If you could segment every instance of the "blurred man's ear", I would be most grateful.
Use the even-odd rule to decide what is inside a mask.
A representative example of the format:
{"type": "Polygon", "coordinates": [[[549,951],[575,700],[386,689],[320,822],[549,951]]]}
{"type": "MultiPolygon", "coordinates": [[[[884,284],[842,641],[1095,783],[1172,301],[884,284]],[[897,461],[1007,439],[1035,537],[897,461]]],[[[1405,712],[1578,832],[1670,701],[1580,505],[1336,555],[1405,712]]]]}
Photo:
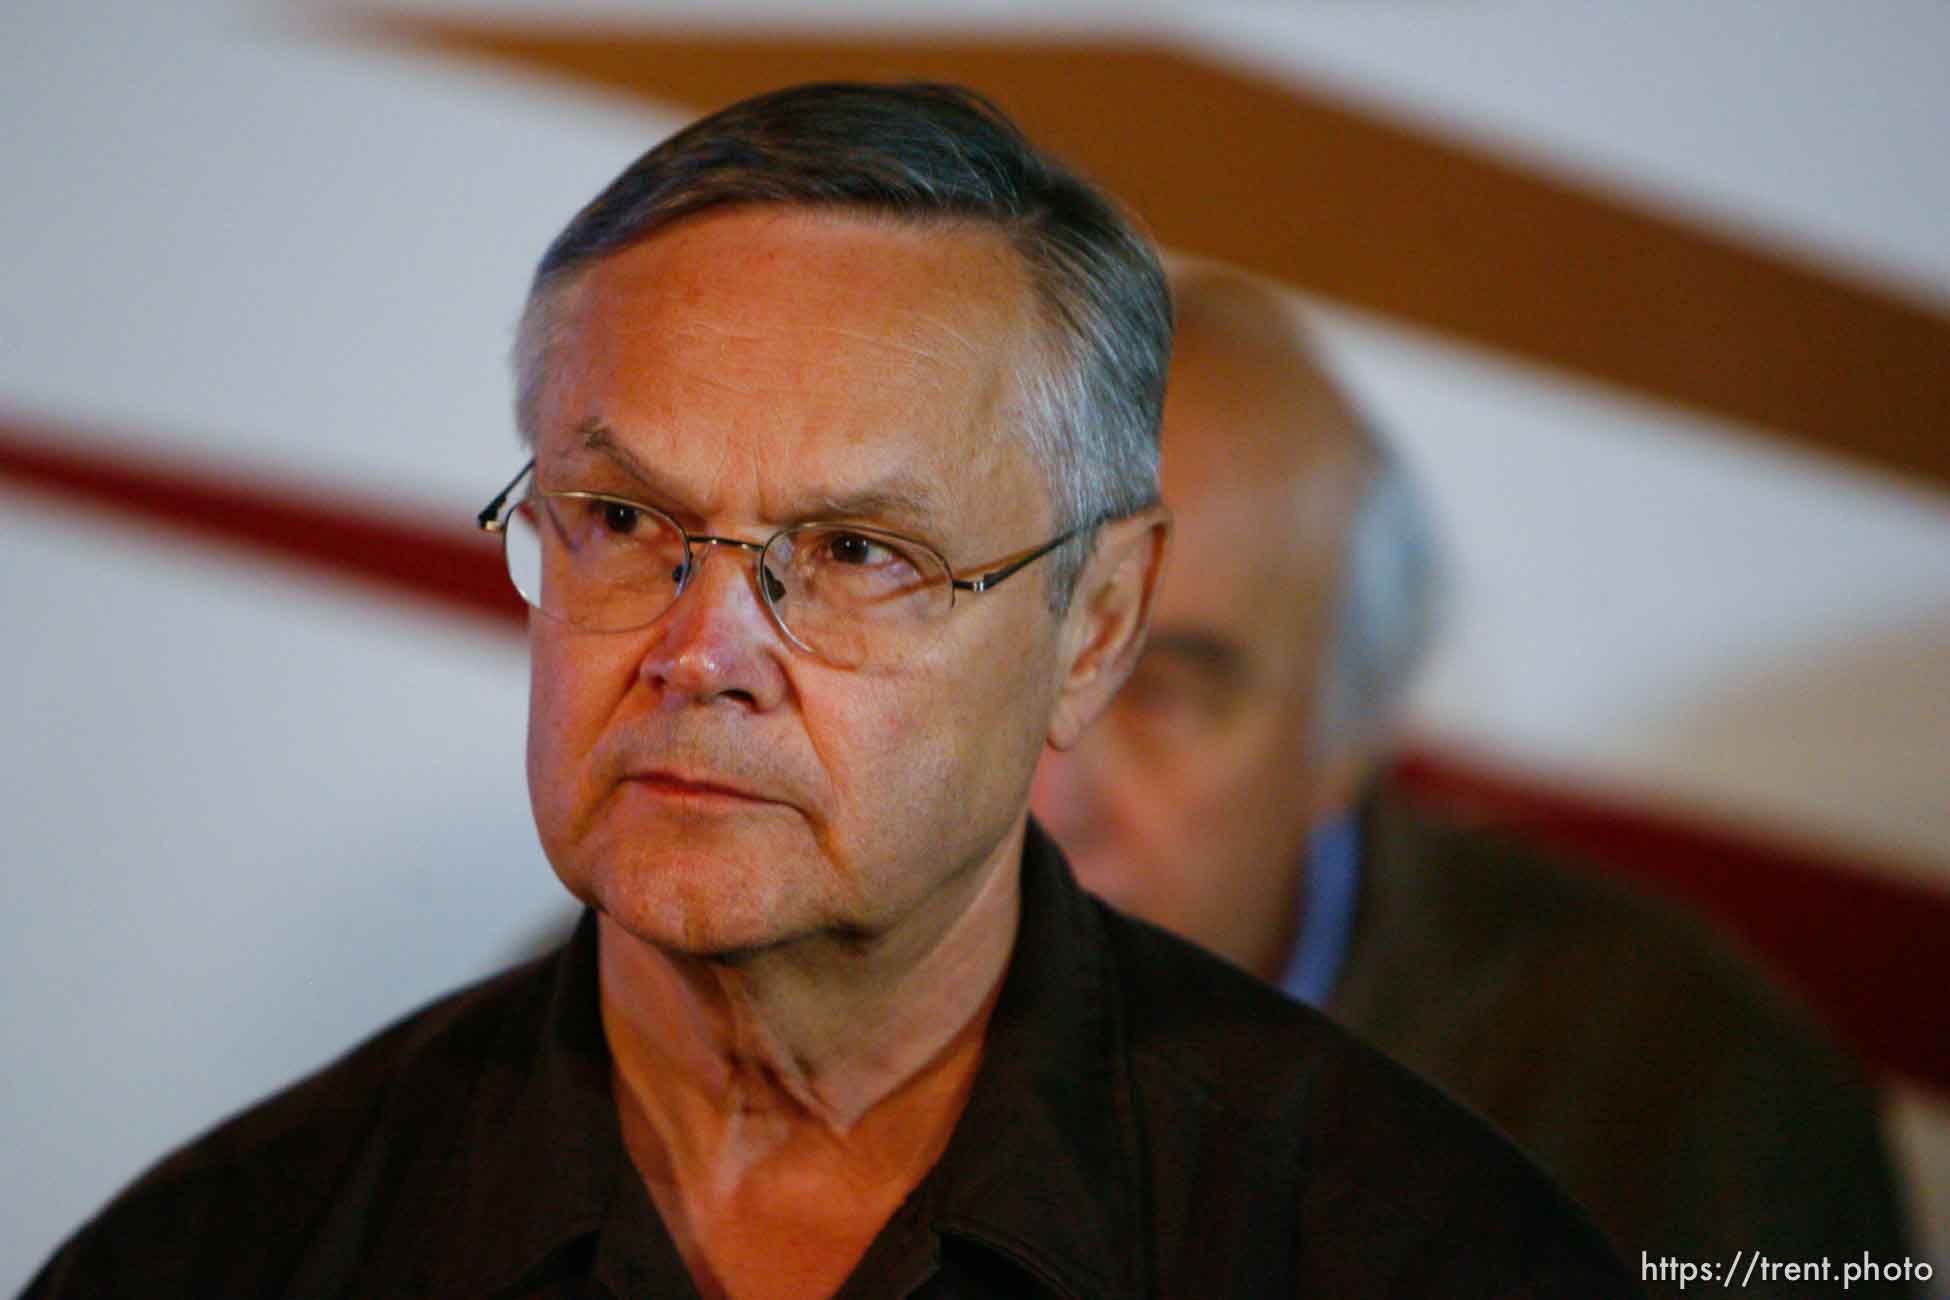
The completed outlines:
{"type": "Polygon", "coordinates": [[[1102,525],[1094,553],[1080,576],[1062,625],[1060,666],[1063,674],[1048,734],[1048,743],[1059,751],[1072,747],[1129,676],[1141,653],[1168,547],[1172,516],[1159,504],[1137,514],[1102,525]]]}

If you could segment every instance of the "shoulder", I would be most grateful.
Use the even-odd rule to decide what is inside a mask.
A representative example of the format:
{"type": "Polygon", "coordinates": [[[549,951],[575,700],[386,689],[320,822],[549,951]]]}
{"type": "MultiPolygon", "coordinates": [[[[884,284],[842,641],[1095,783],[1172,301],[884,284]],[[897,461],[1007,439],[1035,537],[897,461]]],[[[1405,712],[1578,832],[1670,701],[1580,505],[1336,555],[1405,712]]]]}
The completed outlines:
{"type": "Polygon", "coordinates": [[[1511,1133],[1592,1206],[1624,1247],[1672,1251],[1900,1244],[1900,1223],[1875,1095],[1855,1063],[1793,997],[1701,918],[1639,890],[1498,835],[1464,828],[1384,802],[1364,823],[1368,847],[1361,919],[1334,1014],[1357,1032],[1450,1089],[1511,1133]]]}
{"type": "Polygon", "coordinates": [[[1225,1258],[1284,1273],[1328,1293],[1408,1292],[1497,1295],[1517,1279],[1548,1280],[1591,1295],[1634,1294],[1600,1235],[1546,1175],[1491,1128],[1439,1091],[1318,1014],[1223,961],[1146,924],[1105,909],[1105,922],[1118,978],[1138,1114],[1161,1220],[1179,1220],[1176,1240],[1231,1243],[1225,1258]]]}
{"type": "Polygon", "coordinates": [[[1431,1150],[1453,1150],[1462,1161],[1482,1160],[1523,1177],[1534,1171],[1514,1149],[1449,1098],[1322,1015],[1224,961],[1158,928],[1104,907],[1105,922],[1119,976],[1124,1038],[1135,1071],[1159,1107],[1174,1106],[1221,1132],[1249,1129],[1271,1137],[1302,1140],[1316,1159],[1346,1144],[1359,1147],[1363,1134],[1387,1132],[1431,1150]]]}
{"type": "Polygon", "coordinates": [[[1838,1064],[1840,1060],[1809,1013],[1725,937],[1685,909],[1574,863],[1560,861],[1503,835],[1470,830],[1386,804],[1364,823],[1364,895],[1347,980],[1333,1010],[1358,1030],[1411,1053],[1424,1043],[1420,1021],[1449,1020],[1457,1034],[1495,1017],[1498,1041],[1511,1042],[1533,1021],[1563,1043],[1594,1048],[1640,1035],[1672,1054],[1692,1058],[1734,1047],[1838,1064]],[[1595,1030],[1585,1030],[1595,1001],[1609,1012],[1595,1030]]]}
{"type": "Polygon", "coordinates": [[[156,1163],[80,1229],[54,1254],[24,1295],[31,1297],[109,1294],[249,1294],[277,1292],[348,1188],[397,1178],[403,1166],[441,1160],[450,1151],[462,1099],[472,1080],[509,1046],[509,1027],[539,1016],[546,989],[542,962],[516,968],[440,999],[368,1039],[331,1064],[220,1124],[156,1163]]]}

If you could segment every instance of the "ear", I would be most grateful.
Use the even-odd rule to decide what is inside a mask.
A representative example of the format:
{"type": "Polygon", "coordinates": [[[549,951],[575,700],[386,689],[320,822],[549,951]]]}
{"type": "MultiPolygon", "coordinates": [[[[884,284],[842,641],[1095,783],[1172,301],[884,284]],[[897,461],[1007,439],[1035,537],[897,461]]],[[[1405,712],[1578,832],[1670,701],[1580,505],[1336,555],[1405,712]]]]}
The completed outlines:
{"type": "Polygon", "coordinates": [[[1133,670],[1141,653],[1168,547],[1172,516],[1163,505],[1101,526],[1096,547],[1077,584],[1060,633],[1061,677],[1046,741],[1062,751],[1073,747],[1133,670]]]}

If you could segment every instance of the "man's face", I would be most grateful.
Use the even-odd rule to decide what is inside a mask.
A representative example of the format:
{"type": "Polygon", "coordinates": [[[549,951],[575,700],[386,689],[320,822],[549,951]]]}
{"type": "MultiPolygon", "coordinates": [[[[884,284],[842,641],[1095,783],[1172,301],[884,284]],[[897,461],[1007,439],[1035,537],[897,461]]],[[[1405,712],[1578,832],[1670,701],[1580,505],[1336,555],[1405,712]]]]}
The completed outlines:
{"type": "MultiPolygon", "coordinates": [[[[642,939],[683,952],[729,955],[820,933],[872,939],[909,920],[944,927],[1019,830],[1027,784],[1052,716],[1057,628],[1035,573],[977,599],[963,595],[923,650],[898,663],[843,671],[789,645],[764,609],[750,553],[711,546],[678,603],[647,629],[596,634],[533,615],[528,781],[543,846],[566,887],[642,939]]],[[[1031,302],[1017,258],[997,239],[975,229],[912,226],[784,207],[753,207],[694,217],[596,265],[562,305],[566,326],[539,402],[536,480],[543,489],[605,492],[659,506],[690,531],[760,541],[793,522],[844,519],[930,542],[958,573],[1030,549],[1053,527],[1045,486],[1015,433],[1022,419],[1012,377],[1031,336],[1031,302]]]]}
{"type": "Polygon", "coordinates": [[[1176,348],[1164,419],[1164,493],[1175,516],[1174,554],[1160,585],[1148,646],[1132,678],[1072,752],[1047,754],[1035,785],[1033,809],[1064,849],[1085,885],[1118,906],[1185,935],[1249,968],[1276,976],[1288,946],[1314,799],[1313,709],[1335,594],[1335,537],[1351,489],[1345,469],[1286,436],[1305,397],[1235,356],[1187,313],[1176,348]]]}

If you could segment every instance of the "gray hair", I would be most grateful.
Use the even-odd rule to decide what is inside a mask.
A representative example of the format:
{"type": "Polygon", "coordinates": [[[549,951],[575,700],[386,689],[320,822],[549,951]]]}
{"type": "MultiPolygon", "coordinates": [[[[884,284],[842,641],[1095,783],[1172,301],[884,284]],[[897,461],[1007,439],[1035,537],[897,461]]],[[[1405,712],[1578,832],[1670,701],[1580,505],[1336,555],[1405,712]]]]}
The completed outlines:
{"type": "Polygon", "coordinates": [[[1435,529],[1420,488],[1395,453],[1364,429],[1367,470],[1341,542],[1338,600],[1322,671],[1314,721],[1316,754],[1336,758],[1379,739],[1391,727],[1423,662],[1439,621],[1444,587],[1435,529]]]}
{"type": "Polygon", "coordinates": [[[1052,610],[1064,609],[1101,522],[1134,513],[1158,501],[1158,432],[1171,335],[1171,305],[1156,251],[1105,195],[1035,147],[994,104],[967,89],[937,84],[816,83],[750,98],[695,123],[641,156],[574,218],[545,253],[534,276],[516,339],[517,423],[532,448],[541,388],[564,329],[560,301],[592,264],[640,242],[681,218],[724,205],[766,203],[858,210],[913,221],[975,221],[999,231],[1022,260],[1036,296],[1045,338],[1017,382],[1031,419],[1023,437],[1044,474],[1059,530],[1079,529],[1079,537],[1050,556],[1045,579],[1052,610]]]}

